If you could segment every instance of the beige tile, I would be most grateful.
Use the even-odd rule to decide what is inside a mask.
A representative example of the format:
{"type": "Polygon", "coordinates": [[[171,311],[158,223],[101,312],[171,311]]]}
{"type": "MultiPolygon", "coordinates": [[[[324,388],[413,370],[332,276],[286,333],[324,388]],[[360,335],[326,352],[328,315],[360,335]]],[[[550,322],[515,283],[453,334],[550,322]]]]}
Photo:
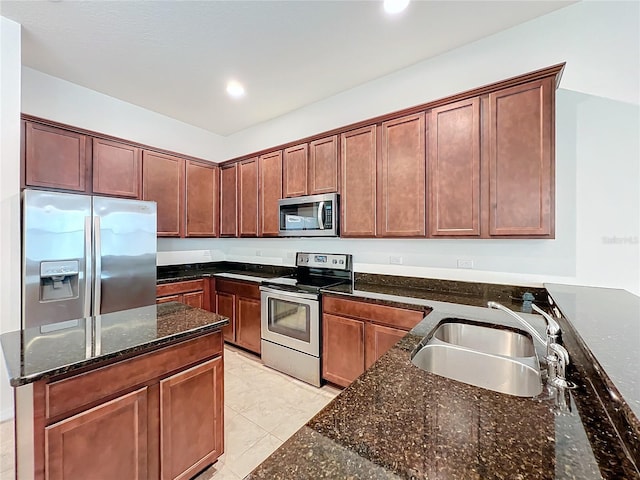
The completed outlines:
{"type": "Polygon", "coordinates": [[[277,427],[281,422],[293,413],[304,413],[291,406],[289,403],[279,399],[271,398],[262,400],[254,403],[251,407],[241,411],[241,415],[258,425],[265,430],[270,431],[277,427]]]}
{"type": "Polygon", "coordinates": [[[194,478],[194,480],[241,480],[241,478],[237,475],[224,463],[218,462],[213,465],[194,478]]]}
{"type": "Polygon", "coordinates": [[[277,426],[272,429],[270,433],[284,442],[309,421],[312,417],[306,412],[294,412],[281,419],[277,426]]]}
{"type": "Polygon", "coordinates": [[[342,391],[341,389],[334,387],[330,385],[326,384],[327,385],[323,385],[320,389],[320,393],[330,397],[334,398],[339,395],[342,391]]]}
{"type": "Polygon", "coordinates": [[[0,478],[4,479],[15,478],[15,458],[14,453],[15,449],[14,434],[14,424],[13,420],[11,420],[0,423],[0,478]]]}
{"type": "Polygon", "coordinates": [[[270,455],[282,444],[281,440],[272,435],[267,435],[249,449],[238,456],[229,456],[226,465],[236,474],[242,479],[247,475],[270,455]]]}
{"type": "Polygon", "coordinates": [[[227,456],[225,463],[229,461],[229,456],[240,454],[248,449],[269,433],[254,423],[247,419],[241,415],[236,415],[224,426],[227,430],[225,438],[225,453],[227,456]]]}

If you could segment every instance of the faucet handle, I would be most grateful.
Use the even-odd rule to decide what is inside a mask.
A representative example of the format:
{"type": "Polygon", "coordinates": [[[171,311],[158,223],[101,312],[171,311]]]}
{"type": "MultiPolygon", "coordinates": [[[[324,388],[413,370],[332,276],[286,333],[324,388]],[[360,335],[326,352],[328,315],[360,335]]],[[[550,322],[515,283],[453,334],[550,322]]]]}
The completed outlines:
{"type": "Polygon", "coordinates": [[[533,303],[531,305],[532,309],[543,316],[547,323],[547,334],[550,336],[557,336],[560,332],[560,327],[557,321],[543,310],[539,307],[533,303]]]}
{"type": "Polygon", "coordinates": [[[553,366],[553,372],[550,372],[549,380],[552,386],[560,388],[575,388],[575,384],[571,383],[566,380],[566,366],[570,363],[568,351],[563,346],[554,343],[549,345],[549,349],[554,355],[557,360],[553,366]]]}

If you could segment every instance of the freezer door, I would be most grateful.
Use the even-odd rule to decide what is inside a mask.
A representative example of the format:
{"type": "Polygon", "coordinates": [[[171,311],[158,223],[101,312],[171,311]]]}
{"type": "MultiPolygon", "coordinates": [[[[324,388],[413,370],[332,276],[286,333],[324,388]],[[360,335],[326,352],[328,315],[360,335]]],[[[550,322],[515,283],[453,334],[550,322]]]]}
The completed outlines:
{"type": "Polygon", "coordinates": [[[93,197],[94,266],[95,278],[93,289],[93,315],[104,314],[122,310],[155,304],[156,296],[156,258],[157,238],[156,202],[152,202],[103,197],[93,197]]]}
{"type": "Polygon", "coordinates": [[[82,318],[90,314],[91,282],[86,280],[91,277],[91,263],[85,260],[90,257],[91,241],[91,197],[80,195],[31,190],[23,190],[22,273],[22,312],[23,328],[82,318]]]}

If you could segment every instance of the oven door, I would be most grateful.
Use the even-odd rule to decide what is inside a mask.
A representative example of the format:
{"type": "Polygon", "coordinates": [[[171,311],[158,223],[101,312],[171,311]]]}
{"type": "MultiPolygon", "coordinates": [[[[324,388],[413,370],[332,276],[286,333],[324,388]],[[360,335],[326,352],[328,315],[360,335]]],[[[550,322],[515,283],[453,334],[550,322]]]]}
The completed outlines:
{"type": "Polygon", "coordinates": [[[261,335],[262,339],[311,355],[319,357],[320,353],[320,330],[319,299],[318,295],[294,292],[287,292],[264,286],[261,288],[261,335]]]}

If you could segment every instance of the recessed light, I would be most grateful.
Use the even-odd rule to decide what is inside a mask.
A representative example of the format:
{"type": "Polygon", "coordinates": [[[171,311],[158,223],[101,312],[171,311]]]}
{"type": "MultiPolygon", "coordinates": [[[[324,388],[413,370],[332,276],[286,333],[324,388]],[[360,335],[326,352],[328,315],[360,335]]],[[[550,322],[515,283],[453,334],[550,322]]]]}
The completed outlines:
{"type": "Polygon", "coordinates": [[[239,98],[245,95],[245,91],[244,86],[239,82],[234,80],[230,80],[227,84],[226,90],[229,95],[234,98],[239,98]]]}
{"type": "Polygon", "coordinates": [[[406,9],[408,5],[410,0],[384,0],[383,6],[386,13],[391,14],[396,14],[401,12],[406,9]]]}

